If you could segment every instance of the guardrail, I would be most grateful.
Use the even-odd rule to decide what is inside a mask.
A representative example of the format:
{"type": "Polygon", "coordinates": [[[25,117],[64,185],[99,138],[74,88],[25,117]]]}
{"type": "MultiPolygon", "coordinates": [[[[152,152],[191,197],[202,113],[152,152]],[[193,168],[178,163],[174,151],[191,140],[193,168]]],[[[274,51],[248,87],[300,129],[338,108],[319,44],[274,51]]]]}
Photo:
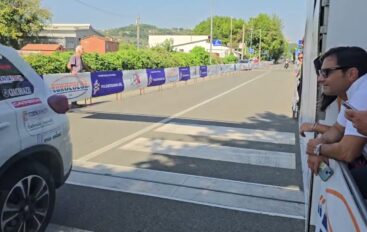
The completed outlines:
{"type": "Polygon", "coordinates": [[[191,80],[192,79],[205,78],[220,74],[243,70],[253,69],[251,64],[228,64],[226,65],[194,66],[195,67],[180,67],[168,68],[152,69],[108,71],[102,71],[79,73],[76,76],[69,73],[55,74],[49,74],[43,75],[44,82],[54,93],[64,95],[71,101],[78,101],[107,95],[120,93],[126,91],[143,89],[148,87],[165,85],[165,84],[191,80]]]}

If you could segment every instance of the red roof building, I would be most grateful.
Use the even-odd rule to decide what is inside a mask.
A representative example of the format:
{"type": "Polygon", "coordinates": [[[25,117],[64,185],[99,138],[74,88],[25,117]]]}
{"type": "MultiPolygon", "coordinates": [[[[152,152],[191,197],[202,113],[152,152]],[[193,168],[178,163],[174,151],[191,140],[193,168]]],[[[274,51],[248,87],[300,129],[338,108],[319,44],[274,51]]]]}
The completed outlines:
{"type": "Polygon", "coordinates": [[[39,53],[49,55],[57,51],[64,51],[64,49],[62,45],[58,44],[27,44],[21,49],[21,53],[25,54],[30,53],[39,53]]]}
{"type": "Polygon", "coordinates": [[[112,39],[96,35],[90,35],[92,36],[85,37],[81,39],[80,43],[82,46],[85,52],[94,52],[98,53],[103,54],[107,52],[113,52],[118,51],[119,47],[119,43],[117,41],[113,41],[112,39]]]}

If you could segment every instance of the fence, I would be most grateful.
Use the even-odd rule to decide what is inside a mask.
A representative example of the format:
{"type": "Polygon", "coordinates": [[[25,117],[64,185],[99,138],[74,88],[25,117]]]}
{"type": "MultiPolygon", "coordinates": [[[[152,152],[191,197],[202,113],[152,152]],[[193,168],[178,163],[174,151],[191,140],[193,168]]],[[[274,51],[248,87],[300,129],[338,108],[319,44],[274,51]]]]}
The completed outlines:
{"type": "Polygon", "coordinates": [[[228,64],[224,65],[217,65],[203,66],[150,69],[119,71],[103,71],[80,73],[73,75],[69,73],[57,74],[47,74],[43,76],[44,81],[49,88],[56,94],[64,95],[71,101],[78,101],[90,98],[103,96],[120,93],[126,91],[143,89],[148,87],[165,85],[165,84],[191,80],[192,79],[205,78],[221,74],[242,70],[248,70],[252,68],[250,64],[228,64]]]}

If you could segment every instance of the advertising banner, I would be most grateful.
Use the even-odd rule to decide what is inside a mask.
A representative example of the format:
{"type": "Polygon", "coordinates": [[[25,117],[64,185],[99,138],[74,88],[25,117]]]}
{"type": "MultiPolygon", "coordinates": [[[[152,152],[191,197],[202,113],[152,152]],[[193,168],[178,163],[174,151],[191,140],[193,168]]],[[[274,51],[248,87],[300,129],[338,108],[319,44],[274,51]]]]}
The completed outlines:
{"type": "Polygon", "coordinates": [[[200,77],[206,77],[208,75],[207,66],[200,66],[199,69],[199,73],[200,77]]]}
{"type": "Polygon", "coordinates": [[[142,70],[131,70],[123,71],[123,76],[124,90],[133,90],[146,88],[148,83],[147,74],[145,69],[140,69],[142,70]]]}
{"type": "Polygon", "coordinates": [[[316,226],[316,231],[320,231],[324,232],[331,231],[337,232],[352,231],[367,231],[367,227],[363,220],[358,208],[342,172],[340,165],[335,160],[330,160],[330,167],[334,170],[334,174],[325,182],[321,181],[317,176],[316,181],[320,181],[320,194],[315,196],[318,203],[316,211],[317,215],[316,226]]]}
{"type": "Polygon", "coordinates": [[[153,86],[157,86],[162,85],[164,84],[166,80],[165,77],[165,73],[163,68],[159,69],[146,69],[148,81],[148,87],[153,86]]]}
{"type": "Polygon", "coordinates": [[[124,90],[124,87],[122,79],[122,75],[123,75],[121,71],[100,71],[98,72],[92,72],[91,74],[92,88],[93,86],[92,97],[94,97],[103,96],[121,92],[124,90]]]}
{"type": "Polygon", "coordinates": [[[92,97],[92,87],[90,73],[86,72],[84,73],[80,73],[73,75],[69,73],[59,74],[47,74],[43,75],[46,85],[52,90],[54,94],[59,94],[64,95],[71,101],[76,101],[81,100],[92,97]]]}
{"type": "Polygon", "coordinates": [[[180,81],[186,81],[190,79],[190,67],[179,67],[179,77],[180,81]]]}
{"type": "Polygon", "coordinates": [[[211,65],[206,67],[208,67],[208,76],[212,76],[217,74],[218,72],[218,68],[220,68],[216,65],[211,65]]]}
{"type": "Polygon", "coordinates": [[[194,66],[190,67],[190,79],[194,79],[199,77],[199,66],[194,66]]]}
{"type": "Polygon", "coordinates": [[[174,67],[176,68],[165,68],[164,71],[165,71],[166,83],[176,82],[179,81],[179,73],[178,68],[174,67]]]}

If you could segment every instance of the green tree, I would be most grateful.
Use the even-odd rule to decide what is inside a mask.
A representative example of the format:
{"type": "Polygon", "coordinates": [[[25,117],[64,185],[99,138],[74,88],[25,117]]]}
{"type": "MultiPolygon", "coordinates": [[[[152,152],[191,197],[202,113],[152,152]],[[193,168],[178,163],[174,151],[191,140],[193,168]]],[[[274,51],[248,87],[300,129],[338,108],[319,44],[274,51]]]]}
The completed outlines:
{"type": "Polygon", "coordinates": [[[19,49],[20,40],[26,38],[35,36],[42,28],[45,22],[51,17],[51,13],[45,9],[40,7],[40,0],[0,0],[0,43],[12,46],[19,49]]]}
{"type": "Polygon", "coordinates": [[[260,36],[261,38],[261,55],[264,59],[265,55],[270,57],[276,61],[280,58],[285,51],[285,40],[282,31],[282,23],[279,17],[275,16],[270,16],[266,14],[259,14],[258,16],[249,20],[246,33],[246,44],[251,46],[256,49],[256,54],[259,54],[260,42],[260,36]],[[263,52],[266,51],[266,54],[263,52]]]}
{"type": "MultiPolygon", "coordinates": [[[[226,45],[230,46],[231,21],[231,17],[220,16],[217,16],[213,17],[213,39],[220,39],[224,45],[226,45]]],[[[233,18],[232,21],[232,47],[237,47],[238,43],[242,42],[241,41],[242,35],[242,29],[244,22],[245,24],[244,20],[240,19],[233,18]]],[[[197,24],[193,30],[194,34],[205,35],[210,35],[210,18],[209,18],[197,24]]]]}

